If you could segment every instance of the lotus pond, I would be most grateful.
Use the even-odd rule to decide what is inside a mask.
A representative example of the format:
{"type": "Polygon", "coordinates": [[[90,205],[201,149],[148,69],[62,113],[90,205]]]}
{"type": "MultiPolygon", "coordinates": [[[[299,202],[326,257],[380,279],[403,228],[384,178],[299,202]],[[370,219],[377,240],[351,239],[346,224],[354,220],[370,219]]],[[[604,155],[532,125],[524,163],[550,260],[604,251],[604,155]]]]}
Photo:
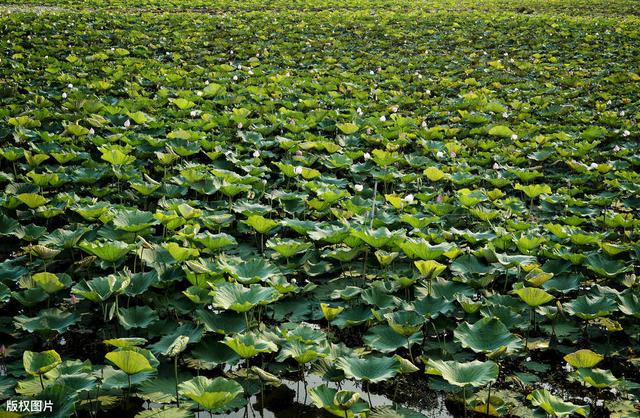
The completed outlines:
{"type": "Polygon", "coordinates": [[[217,1],[34,0],[0,7],[0,417],[246,417],[335,416],[347,418],[458,417],[638,417],[640,394],[640,194],[640,10],[636,1],[379,0],[217,1]]]}

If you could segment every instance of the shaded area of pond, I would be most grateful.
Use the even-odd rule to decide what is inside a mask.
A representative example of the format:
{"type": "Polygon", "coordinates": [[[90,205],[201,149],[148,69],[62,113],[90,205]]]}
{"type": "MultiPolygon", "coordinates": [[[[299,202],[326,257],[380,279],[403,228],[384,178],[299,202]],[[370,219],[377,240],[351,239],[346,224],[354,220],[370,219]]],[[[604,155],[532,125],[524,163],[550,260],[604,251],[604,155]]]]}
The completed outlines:
{"type": "MultiPolygon", "coordinates": [[[[325,382],[315,375],[308,375],[305,382],[282,379],[280,387],[266,387],[263,393],[252,396],[249,403],[243,408],[237,411],[225,414],[211,414],[207,412],[201,412],[195,415],[199,418],[219,417],[238,418],[297,418],[301,417],[322,418],[335,417],[323,409],[316,407],[307,392],[308,388],[319,386],[325,382]]],[[[414,402],[400,405],[421,413],[430,418],[451,418],[455,417],[446,408],[443,394],[436,392],[432,392],[427,407],[420,407],[412,406],[414,402]]],[[[330,387],[359,392],[363,400],[368,400],[366,390],[360,385],[352,381],[342,381],[340,388],[334,383],[329,383],[330,387]]],[[[390,406],[394,403],[389,397],[380,394],[370,393],[371,403],[374,408],[382,406],[390,406]]],[[[147,403],[148,408],[161,408],[161,404],[147,403]]],[[[424,404],[424,399],[416,400],[415,404],[424,404]]]]}

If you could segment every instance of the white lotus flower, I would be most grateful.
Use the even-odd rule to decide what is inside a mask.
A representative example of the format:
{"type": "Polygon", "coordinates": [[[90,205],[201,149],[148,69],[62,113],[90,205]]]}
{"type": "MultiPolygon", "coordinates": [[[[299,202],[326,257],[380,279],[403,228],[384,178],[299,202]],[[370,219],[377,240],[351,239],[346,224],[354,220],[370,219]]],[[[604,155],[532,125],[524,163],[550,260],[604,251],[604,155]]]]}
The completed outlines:
{"type": "Polygon", "coordinates": [[[511,137],[512,140],[516,140],[518,139],[518,135],[516,134],[512,134],[511,137]]]}
{"type": "Polygon", "coordinates": [[[426,129],[427,128],[427,124],[426,121],[422,121],[421,126],[422,127],[426,129]]]}
{"type": "Polygon", "coordinates": [[[95,133],[95,132],[94,128],[91,128],[88,133],[90,134],[88,135],[94,135],[95,133]]]}
{"type": "Polygon", "coordinates": [[[63,92],[62,95],[62,99],[66,99],[68,96],[66,92],[63,92]]]}
{"type": "Polygon", "coordinates": [[[253,157],[256,158],[260,157],[260,155],[261,155],[259,150],[255,150],[253,153],[253,157]]]}
{"type": "Polygon", "coordinates": [[[398,106],[393,106],[391,109],[393,113],[397,113],[398,109],[398,106]]]}
{"type": "Polygon", "coordinates": [[[594,162],[589,165],[588,169],[591,170],[598,168],[598,164],[594,162]]]}
{"type": "Polygon", "coordinates": [[[378,119],[382,122],[385,122],[386,121],[386,117],[387,116],[383,115],[378,119]]]}
{"type": "Polygon", "coordinates": [[[206,80],[205,83],[205,85],[209,85],[210,81],[209,83],[209,80],[206,80]]]}
{"type": "Polygon", "coordinates": [[[358,115],[362,115],[363,113],[361,108],[359,106],[356,111],[356,112],[358,115]]]}
{"type": "Polygon", "coordinates": [[[507,119],[509,116],[508,112],[503,112],[502,115],[503,118],[507,119]]]}
{"type": "Polygon", "coordinates": [[[302,166],[297,166],[294,168],[294,172],[297,176],[298,175],[302,174],[303,170],[302,166]]]}
{"type": "Polygon", "coordinates": [[[624,111],[620,111],[619,114],[619,116],[623,117],[624,115],[625,117],[626,112],[624,111]]]}
{"type": "Polygon", "coordinates": [[[243,124],[242,123],[238,123],[237,125],[237,129],[241,129],[243,128],[243,124]]]}
{"type": "Polygon", "coordinates": [[[131,123],[129,119],[127,119],[123,124],[124,127],[126,128],[130,127],[131,123]]]}
{"type": "Polygon", "coordinates": [[[403,198],[404,201],[408,203],[412,203],[414,200],[414,196],[413,194],[409,194],[403,198]]]}
{"type": "Polygon", "coordinates": [[[199,98],[200,97],[203,95],[203,92],[201,91],[197,91],[196,94],[199,98]]]}
{"type": "Polygon", "coordinates": [[[190,112],[190,116],[192,117],[196,117],[198,115],[198,111],[197,110],[193,110],[190,112]]]}
{"type": "Polygon", "coordinates": [[[356,192],[360,192],[363,191],[363,185],[359,184],[355,184],[357,185],[354,185],[354,189],[356,192]]]}
{"type": "Polygon", "coordinates": [[[630,136],[630,131],[628,130],[624,130],[622,134],[623,137],[627,137],[630,136]]]}
{"type": "Polygon", "coordinates": [[[444,153],[442,151],[438,151],[436,154],[436,156],[438,159],[442,159],[444,157],[444,153]]]}
{"type": "Polygon", "coordinates": [[[368,160],[372,157],[371,156],[367,151],[363,156],[364,160],[368,160]]]}
{"type": "Polygon", "coordinates": [[[496,162],[494,162],[493,167],[494,170],[498,170],[500,167],[498,163],[496,162]]]}
{"type": "Polygon", "coordinates": [[[62,337],[59,342],[60,345],[63,346],[67,344],[65,343],[67,343],[65,338],[63,337],[62,337]]]}
{"type": "Polygon", "coordinates": [[[73,84],[71,83],[70,83],[66,86],[70,89],[74,88],[73,87],[73,84]]]}
{"type": "Polygon", "coordinates": [[[375,74],[373,70],[371,70],[370,73],[370,75],[374,75],[375,74]]]}
{"type": "Polygon", "coordinates": [[[614,145],[613,151],[615,152],[619,152],[621,149],[617,144],[615,147],[614,145]]]}
{"type": "Polygon", "coordinates": [[[237,81],[238,80],[238,76],[236,75],[234,75],[233,78],[234,81],[237,81]]]}

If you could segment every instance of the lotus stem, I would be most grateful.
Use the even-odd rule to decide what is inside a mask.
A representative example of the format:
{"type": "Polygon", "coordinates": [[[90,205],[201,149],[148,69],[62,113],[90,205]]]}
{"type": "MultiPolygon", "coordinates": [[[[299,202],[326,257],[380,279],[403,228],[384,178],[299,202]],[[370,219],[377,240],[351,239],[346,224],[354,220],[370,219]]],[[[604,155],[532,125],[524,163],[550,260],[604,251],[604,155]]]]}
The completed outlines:
{"type": "Polygon", "coordinates": [[[180,402],[178,388],[178,357],[177,354],[174,358],[174,367],[175,383],[175,387],[176,399],[177,407],[180,408],[180,402]]]}
{"type": "Polygon", "coordinates": [[[39,378],[42,390],[46,389],[45,388],[44,386],[42,374],[39,374],[39,378]]]}
{"type": "Polygon", "coordinates": [[[486,404],[486,412],[485,410],[486,415],[489,415],[490,404],[490,400],[492,384],[490,383],[489,382],[488,388],[488,392],[486,404]]]}
{"type": "Polygon", "coordinates": [[[372,408],[373,406],[370,394],[370,381],[367,380],[366,383],[366,387],[367,393],[369,404],[372,408]]]}
{"type": "Polygon", "coordinates": [[[466,387],[463,387],[463,405],[464,417],[467,418],[467,410],[466,393],[466,387]]]}
{"type": "Polygon", "coordinates": [[[407,347],[411,361],[413,362],[411,363],[415,363],[415,361],[412,353],[410,341],[410,336],[408,336],[406,337],[407,341],[407,347]]]}

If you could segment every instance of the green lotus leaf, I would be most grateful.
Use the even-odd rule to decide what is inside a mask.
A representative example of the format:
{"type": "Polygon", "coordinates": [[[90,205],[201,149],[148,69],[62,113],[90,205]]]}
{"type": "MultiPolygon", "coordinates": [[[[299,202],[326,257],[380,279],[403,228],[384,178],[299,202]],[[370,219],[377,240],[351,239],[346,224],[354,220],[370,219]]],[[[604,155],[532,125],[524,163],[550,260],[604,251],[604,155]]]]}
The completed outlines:
{"type": "Polygon", "coordinates": [[[278,268],[263,258],[253,258],[250,260],[246,260],[226,258],[221,258],[219,262],[221,269],[235,279],[239,283],[247,285],[265,281],[270,278],[282,275],[281,274],[278,268]]]}
{"type": "Polygon", "coordinates": [[[523,348],[524,344],[519,338],[509,332],[505,325],[496,318],[483,318],[472,324],[465,322],[459,325],[454,331],[454,338],[465,348],[469,348],[476,352],[480,352],[489,353],[505,347],[508,353],[512,353],[523,348]]]}
{"type": "Polygon", "coordinates": [[[585,418],[589,416],[589,407],[587,406],[577,405],[570,402],[565,402],[560,398],[553,395],[545,389],[537,389],[527,396],[533,405],[542,409],[547,413],[555,417],[569,416],[573,414],[577,414],[585,417],[585,418]]]}
{"type": "Polygon", "coordinates": [[[127,210],[119,210],[112,220],[114,225],[118,229],[130,232],[139,232],[149,227],[158,223],[158,220],[154,217],[152,213],[138,210],[136,209],[131,209],[127,210]]]}
{"type": "Polygon", "coordinates": [[[423,172],[423,173],[430,181],[435,182],[439,181],[447,176],[448,175],[436,167],[427,167],[423,172]]]}
{"type": "Polygon", "coordinates": [[[640,295],[629,291],[624,294],[618,296],[619,300],[618,306],[620,311],[627,315],[633,316],[640,319],[640,295]]]}
{"type": "Polygon", "coordinates": [[[205,233],[200,233],[194,236],[194,241],[200,243],[208,249],[212,251],[216,251],[229,246],[233,246],[238,244],[234,237],[225,233],[213,234],[207,231],[203,232],[205,233]]]}
{"type": "Polygon", "coordinates": [[[122,371],[128,375],[133,375],[142,372],[146,372],[155,370],[146,357],[138,352],[130,350],[125,350],[121,351],[113,351],[106,354],[104,357],[112,363],[122,371]]]}
{"type": "Polygon", "coordinates": [[[338,359],[336,363],[338,368],[342,370],[348,378],[353,378],[359,380],[370,382],[379,382],[387,380],[395,376],[399,371],[401,366],[399,361],[393,357],[387,357],[369,356],[364,358],[348,357],[343,357],[338,359]]]}
{"type": "Polygon", "coordinates": [[[544,304],[549,302],[555,298],[545,291],[541,289],[528,287],[523,288],[512,291],[519,296],[521,300],[531,307],[536,307],[544,304]]]}
{"type": "Polygon", "coordinates": [[[501,125],[497,125],[493,127],[488,131],[488,135],[504,138],[511,138],[511,137],[514,133],[509,127],[501,125]]]}
{"type": "Polygon", "coordinates": [[[32,280],[42,289],[49,294],[52,294],[67,287],[71,283],[71,279],[68,276],[64,275],[59,276],[55,274],[46,272],[37,273],[32,276],[32,280]],[[63,277],[62,281],[60,277],[63,277]]]}
{"type": "Polygon", "coordinates": [[[159,319],[158,312],[147,306],[135,306],[137,307],[125,308],[120,308],[117,314],[119,322],[124,328],[128,330],[134,328],[146,328],[159,319]]]}
{"type": "Polygon", "coordinates": [[[179,386],[179,393],[194,401],[207,410],[212,411],[218,411],[223,410],[230,405],[233,400],[244,393],[242,386],[233,380],[220,377],[212,379],[203,376],[199,376],[182,383],[179,386]]]}
{"type": "Polygon", "coordinates": [[[515,190],[519,190],[523,191],[526,196],[532,199],[537,197],[543,194],[552,194],[551,186],[544,184],[536,184],[522,185],[518,183],[514,187],[515,190]]]}
{"type": "Polygon", "coordinates": [[[183,408],[167,407],[161,408],[155,408],[142,411],[136,414],[134,418],[192,418],[195,416],[193,412],[183,408]]]}
{"type": "Polygon", "coordinates": [[[419,331],[426,322],[424,318],[414,311],[404,310],[385,314],[384,317],[386,319],[389,326],[395,332],[405,337],[409,337],[419,331]]]}
{"type": "Polygon", "coordinates": [[[223,343],[233,350],[241,357],[245,359],[254,357],[260,353],[278,352],[278,346],[273,342],[253,333],[247,333],[245,334],[237,334],[234,336],[229,336],[224,339],[223,343]]]}
{"type": "Polygon", "coordinates": [[[335,319],[345,308],[342,306],[337,306],[333,307],[325,303],[321,303],[320,306],[324,317],[327,321],[331,321],[335,319]]]}
{"type": "Polygon", "coordinates": [[[30,209],[35,209],[44,205],[48,202],[48,199],[38,194],[32,193],[23,193],[16,196],[18,200],[27,205],[30,209]]]}
{"type": "Polygon", "coordinates": [[[133,246],[120,241],[93,242],[83,241],[78,244],[78,245],[82,250],[107,262],[114,263],[121,259],[133,249],[133,246]]]}
{"type": "Polygon", "coordinates": [[[16,327],[31,333],[36,332],[50,333],[54,331],[58,333],[63,333],[70,327],[79,321],[81,316],[79,312],[73,312],[63,311],[56,308],[42,310],[34,317],[28,317],[24,315],[19,315],[14,317],[14,322],[16,327]]]}
{"type": "Polygon", "coordinates": [[[113,296],[123,294],[125,290],[129,285],[131,281],[130,277],[122,275],[117,276],[113,275],[111,275],[104,277],[98,277],[88,281],[83,280],[71,289],[71,293],[81,296],[94,302],[104,302],[113,296]]]}
{"type": "Polygon", "coordinates": [[[404,231],[400,230],[391,232],[385,227],[375,229],[351,230],[351,235],[365,242],[376,249],[386,246],[391,245],[401,236],[404,231]]]}
{"type": "Polygon", "coordinates": [[[164,243],[163,247],[171,256],[175,260],[181,262],[186,260],[190,258],[194,258],[199,256],[200,254],[199,250],[195,248],[181,247],[178,243],[174,242],[164,243]]]}
{"type": "Polygon", "coordinates": [[[23,354],[23,365],[26,372],[31,375],[35,376],[39,376],[53,369],[62,363],[60,355],[54,350],[47,350],[49,351],[37,352],[25,351],[23,354]]]}
{"type": "Polygon", "coordinates": [[[469,362],[464,362],[433,360],[429,359],[427,363],[425,373],[442,376],[451,385],[462,387],[470,386],[475,387],[482,387],[496,380],[498,376],[499,367],[494,361],[487,361],[483,362],[476,360],[469,362]]]}
{"type": "Polygon", "coordinates": [[[330,388],[323,383],[322,385],[308,389],[308,392],[314,405],[318,408],[322,408],[331,414],[343,418],[366,418],[369,411],[369,407],[367,403],[359,399],[359,394],[348,391],[339,391],[336,389],[330,388]]]}
{"type": "Polygon", "coordinates": [[[609,370],[605,370],[594,368],[578,368],[572,375],[573,377],[587,385],[599,389],[611,387],[617,385],[620,381],[609,370]]]}
{"type": "Polygon", "coordinates": [[[586,349],[582,349],[573,353],[565,355],[564,360],[572,366],[576,368],[591,368],[595,366],[605,358],[603,356],[590,350],[586,349]]]}
{"type": "Polygon", "coordinates": [[[613,278],[624,272],[628,271],[628,267],[621,262],[607,257],[601,254],[596,253],[588,256],[585,261],[587,268],[604,277],[613,278]]]}
{"type": "Polygon", "coordinates": [[[246,287],[240,284],[226,282],[215,286],[214,290],[209,293],[213,296],[213,306],[227,310],[232,310],[236,312],[246,312],[259,304],[264,305],[271,303],[279,298],[279,293],[274,289],[270,287],[263,287],[256,284],[246,287]]]}
{"type": "Polygon", "coordinates": [[[352,123],[339,123],[335,125],[341,132],[347,135],[350,135],[356,133],[359,129],[359,128],[356,124],[352,123]]]}
{"type": "Polygon", "coordinates": [[[280,223],[271,219],[267,219],[260,215],[252,215],[242,222],[251,227],[259,233],[262,234],[266,234],[274,228],[280,223]]]}
{"type": "Polygon", "coordinates": [[[319,348],[313,345],[305,343],[299,340],[291,340],[286,342],[281,347],[277,359],[279,361],[284,361],[289,358],[294,359],[299,364],[305,364],[315,360],[319,357],[323,357],[324,355],[319,348]]]}
{"type": "Polygon", "coordinates": [[[134,347],[144,345],[147,341],[146,339],[137,337],[123,337],[119,338],[103,340],[103,343],[111,346],[118,347],[134,347]]]}
{"type": "Polygon", "coordinates": [[[566,311],[571,314],[586,320],[590,320],[595,318],[608,316],[617,309],[617,305],[614,300],[604,295],[582,295],[564,305],[566,311]]]}
{"type": "Polygon", "coordinates": [[[313,244],[298,240],[292,239],[272,238],[267,243],[267,247],[272,249],[279,253],[282,257],[289,258],[295,255],[306,251],[313,246],[313,244]]]}
{"type": "Polygon", "coordinates": [[[414,262],[415,265],[418,269],[423,278],[430,280],[434,279],[442,273],[446,268],[446,266],[437,262],[433,260],[419,260],[414,262]]]}

